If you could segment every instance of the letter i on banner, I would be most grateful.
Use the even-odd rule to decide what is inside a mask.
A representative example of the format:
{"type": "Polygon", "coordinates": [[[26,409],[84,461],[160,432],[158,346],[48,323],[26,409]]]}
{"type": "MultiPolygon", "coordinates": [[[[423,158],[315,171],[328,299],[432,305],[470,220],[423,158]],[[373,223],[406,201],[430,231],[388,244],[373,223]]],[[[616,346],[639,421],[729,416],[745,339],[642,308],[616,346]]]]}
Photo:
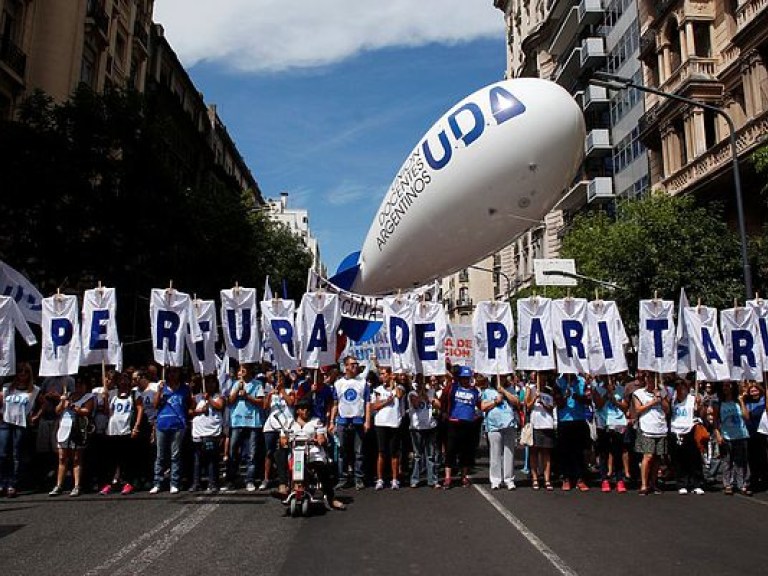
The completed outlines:
{"type": "Polygon", "coordinates": [[[511,307],[508,302],[482,301],[476,305],[473,317],[474,359],[474,368],[476,372],[487,375],[493,375],[506,374],[514,371],[514,366],[512,360],[512,341],[515,331],[511,307]]]}
{"type": "Polygon", "coordinates": [[[518,323],[517,354],[518,370],[555,370],[555,357],[553,340],[551,299],[537,296],[525,299],[518,299],[517,304],[518,323]]]}
{"type": "Polygon", "coordinates": [[[77,296],[58,294],[42,300],[42,342],[40,372],[40,376],[59,376],[76,374],[79,367],[81,352],[81,343],[78,316],[78,305],[77,296]]]}
{"type": "Polygon", "coordinates": [[[768,301],[758,297],[746,302],[747,307],[754,310],[759,330],[758,336],[759,340],[759,347],[763,369],[768,372],[768,301]]]}
{"type": "Polygon", "coordinates": [[[589,366],[591,374],[600,375],[606,375],[619,373],[628,370],[624,346],[630,342],[615,302],[609,301],[595,300],[588,305],[587,315],[589,350],[589,366]]]}
{"type": "Polygon", "coordinates": [[[86,290],[83,299],[82,322],[81,329],[82,351],[81,365],[87,366],[99,364],[106,365],[117,365],[120,347],[116,318],[116,295],[115,288],[100,287],[94,289],[86,290]]]}

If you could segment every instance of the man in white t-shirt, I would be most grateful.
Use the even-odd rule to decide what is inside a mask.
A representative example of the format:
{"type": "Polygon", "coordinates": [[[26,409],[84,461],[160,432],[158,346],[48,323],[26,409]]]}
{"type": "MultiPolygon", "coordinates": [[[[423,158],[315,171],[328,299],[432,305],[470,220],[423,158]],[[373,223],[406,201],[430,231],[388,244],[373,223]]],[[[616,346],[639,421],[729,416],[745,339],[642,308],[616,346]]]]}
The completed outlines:
{"type": "Polygon", "coordinates": [[[348,462],[347,454],[350,448],[354,449],[355,459],[354,466],[355,488],[359,490],[364,489],[363,454],[363,441],[364,435],[371,427],[371,417],[370,394],[366,380],[358,373],[359,362],[352,356],[345,356],[344,361],[344,375],[336,380],[334,384],[334,402],[331,411],[331,421],[328,429],[330,434],[335,432],[339,449],[338,459],[339,469],[339,482],[336,488],[345,488],[350,486],[346,478],[348,462]]]}

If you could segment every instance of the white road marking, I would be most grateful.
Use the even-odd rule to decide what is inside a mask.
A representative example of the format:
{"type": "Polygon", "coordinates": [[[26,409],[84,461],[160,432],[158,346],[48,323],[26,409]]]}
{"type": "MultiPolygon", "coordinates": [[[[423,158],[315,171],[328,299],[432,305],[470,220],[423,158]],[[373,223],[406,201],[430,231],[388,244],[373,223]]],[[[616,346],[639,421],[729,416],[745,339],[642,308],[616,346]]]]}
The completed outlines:
{"type": "Polygon", "coordinates": [[[129,545],[122,548],[100,565],[87,572],[85,576],[96,576],[107,571],[113,576],[141,573],[157,559],[219,507],[219,504],[206,504],[198,507],[194,506],[185,506],[149,531],[145,533],[129,545]],[[151,542],[142,551],[134,552],[139,547],[147,542],[151,542]],[[129,555],[133,556],[126,563],[124,560],[129,555]],[[119,563],[120,567],[114,570],[110,569],[119,563]]]}
{"type": "Polygon", "coordinates": [[[550,548],[520,520],[506,508],[485,488],[475,484],[474,486],[481,495],[524,537],[553,565],[558,572],[564,576],[578,576],[577,572],[567,565],[564,560],[560,557],[550,548]]]}

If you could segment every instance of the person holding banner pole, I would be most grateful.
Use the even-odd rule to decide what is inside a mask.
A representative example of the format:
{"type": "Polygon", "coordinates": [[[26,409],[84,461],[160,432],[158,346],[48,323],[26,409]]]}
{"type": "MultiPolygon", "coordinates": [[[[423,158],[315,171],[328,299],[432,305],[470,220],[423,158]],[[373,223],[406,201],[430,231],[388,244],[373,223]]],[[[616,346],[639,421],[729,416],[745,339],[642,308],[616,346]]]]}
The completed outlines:
{"type": "Polygon", "coordinates": [[[672,416],[670,425],[672,437],[671,453],[672,457],[672,463],[675,469],[679,494],[684,495],[690,492],[699,495],[704,494],[703,485],[704,485],[702,455],[696,442],[694,432],[695,420],[700,408],[698,395],[690,390],[690,383],[684,379],[678,379],[671,407],[672,416]]]}
{"type": "Polygon", "coordinates": [[[492,491],[499,489],[503,483],[509,491],[516,488],[514,477],[514,453],[517,437],[518,420],[517,413],[520,403],[513,383],[507,389],[502,385],[501,376],[497,374],[495,380],[495,386],[490,385],[484,389],[481,395],[481,409],[484,413],[489,447],[489,477],[492,491]]]}
{"type": "Polygon", "coordinates": [[[636,451],[643,455],[641,465],[641,487],[638,495],[660,494],[661,492],[657,485],[657,481],[661,458],[668,454],[668,433],[667,416],[670,411],[670,404],[664,388],[658,386],[657,382],[644,371],[640,371],[637,376],[646,386],[636,390],[633,395],[633,409],[638,418],[639,426],[636,442],[636,451]]]}
{"type": "Polygon", "coordinates": [[[401,404],[407,388],[410,388],[410,383],[406,376],[405,386],[399,383],[391,372],[387,379],[382,381],[373,391],[374,399],[369,407],[374,414],[374,423],[377,440],[377,463],[376,470],[377,478],[374,490],[384,490],[384,476],[387,463],[389,463],[391,470],[391,489],[396,490],[400,488],[399,480],[400,446],[400,438],[401,404]]]}
{"type": "Polygon", "coordinates": [[[427,486],[435,488],[439,487],[437,479],[437,421],[435,417],[435,410],[439,410],[440,403],[436,396],[437,378],[431,377],[432,385],[426,386],[423,374],[417,374],[415,388],[408,393],[408,411],[410,426],[410,431],[414,457],[410,483],[411,488],[417,488],[420,481],[421,468],[426,468],[427,486]]]}
{"type": "Polygon", "coordinates": [[[230,443],[227,466],[227,484],[224,491],[235,489],[241,454],[245,445],[246,490],[251,492],[256,490],[255,478],[256,480],[257,455],[263,453],[264,440],[263,433],[263,418],[262,411],[264,407],[265,397],[264,385],[255,376],[254,364],[246,363],[241,365],[238,371],[238,381],[232,386],[229,396],[231,428],[230,435],[230,443]]]}
{"type": "Polygon", "coordinates": [[[61,494],[68,463],[72,461],[72,473],[74,484],[70,493],[70,497],[78,497],[81,492],[82,466],[84,449],[87,442],[87,430],[90,426],[90,417],[93,412],[95,402],[92,394],[88,389],[88,381],[85,375],[79,373],[75,380],[75,389],[71,393],[63,395],[57,408],[57,412],[60,416],[57,438],[59,445],[59,459],[56,484],[53,489],[49,492],[49,496],[56,496],[61,494]]]}

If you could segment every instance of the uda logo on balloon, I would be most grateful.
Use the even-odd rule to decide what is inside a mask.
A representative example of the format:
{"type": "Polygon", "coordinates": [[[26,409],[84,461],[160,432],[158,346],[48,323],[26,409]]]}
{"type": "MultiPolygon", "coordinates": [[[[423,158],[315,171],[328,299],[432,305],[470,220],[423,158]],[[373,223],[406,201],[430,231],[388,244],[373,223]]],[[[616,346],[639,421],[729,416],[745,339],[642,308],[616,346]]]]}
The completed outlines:
{"type": "Polygon", "coordinates": [[[360,252],[350,255],[340,266],[332,282],[344,289],[365,294],[380,294],[421,285],[453,273],[498,251],[543,218],[556,204],[568,188],[583,158],[585,133],[584,117],[580,107],[565,89],[552,82],[536,78],[518,78],[499,82],[481,89],[455,105],[429,129],[409,155],[392,182],[376,214],[360,252]]]}

